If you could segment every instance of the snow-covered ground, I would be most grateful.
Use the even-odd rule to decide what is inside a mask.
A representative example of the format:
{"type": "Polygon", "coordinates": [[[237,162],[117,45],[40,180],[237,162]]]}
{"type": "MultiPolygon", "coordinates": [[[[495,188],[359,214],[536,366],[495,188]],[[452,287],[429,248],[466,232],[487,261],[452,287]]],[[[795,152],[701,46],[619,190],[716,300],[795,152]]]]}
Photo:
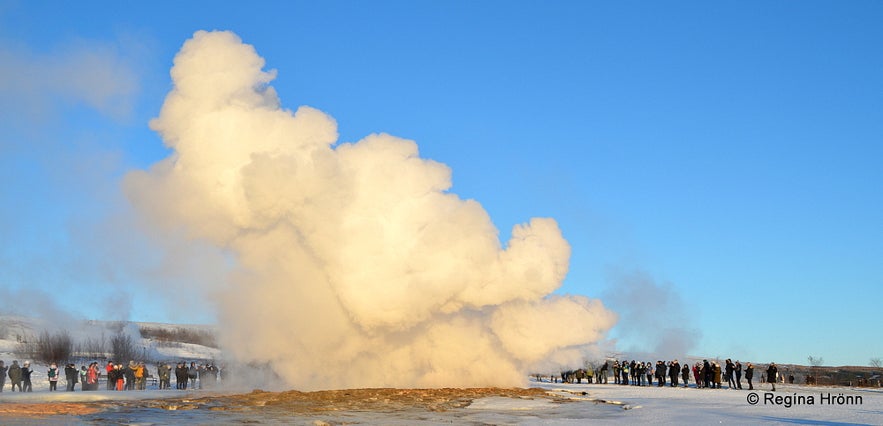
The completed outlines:
{"type": "MultiPolygon", "coordinates": [[[[775,393],[769,392],[769,385],[759,385],[754,392],[759,398],[755,404],[750,403],[752,391],[744,390],[622,386],[611,384],[603,385],[538,383],[531,381],[531,386],[545,388],[555,395],[557,399],[489,397],[476,400],[466,408],[437,412],[421,410],[375,411],[334,411],[295,416],[264,413],[260,411],[242,412],[220,412],[209,410],[169,411],[132,407],[100,415],[61,419],[63,424],[93,424],[130,418],[146,424],[163,424],[174,421],[179,424],[203,424],[247,421],[265,424],[386,424],[390,425],[471,424],[516,424],[539,425],[614,424],[714,424],[747,425],[768,424],[791,425],[796,424],[883,425],[883,390],[876,388],[811,387],[779,384],[775,393]],[[839,405],[840,398],[853,402],[839,405]]],[[[94,392],[37,392],[27,394],[3,392],[0,396],[0,404],[8,402],[48,402],[71,401],[77,402],[118,400],[122,404],[135,398],[177,398],[184,399],[208,395],[207,391],[170,391],[94,392]]]]}
{"type": "MultiPolygon", "coordinates": [[[[776,392],[771,392],[769,383],[756,386],[754,391],[747,390],[715,389],[678,388],[650,386],[646,387],[624,386],[611,384],[603,385],[550,384],[531,382],[531,386],[538,386],[577,398],[592,401],[603,400],[621,407],[618,413],[599,419],[602,423],[653,424],[815,424],[883,424],[883,388],[811,387],[795,385],[777,385],[776,392]]],[[[561,422],[543,420],[543,424],[570,423],[567,419],[561,422]]]]}

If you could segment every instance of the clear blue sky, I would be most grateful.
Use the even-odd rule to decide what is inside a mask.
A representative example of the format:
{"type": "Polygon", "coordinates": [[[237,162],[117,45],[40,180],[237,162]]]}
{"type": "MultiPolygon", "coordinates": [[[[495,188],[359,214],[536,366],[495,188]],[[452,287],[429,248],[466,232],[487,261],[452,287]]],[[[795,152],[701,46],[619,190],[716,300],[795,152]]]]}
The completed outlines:
{"type": "MultiPolygon", "coordinates": [[[[453,169],[454,193],[481,202],[507,241],[511,226],[537,216],[555,217],[573,250],[570,272],[560,292],[600,297],[621,291],[638,277],[669,301],[611,299],[610,307],[624,313],[623,323],[610,333],[623,349],[640,349],[648,332],[667,323],[691,330],[693,354],[803,364],[808,355],[821,356],[827,364],[867,365],[871,357],[883,357],[880,311],[883,290],[883,1],[590,2],[400,1],[112,2],[0,1],[0,288],[1,306],[22,310],[51,298],[58,306],[93,318],[119,314],[138,321],[205,322],[211,314],[197,306],[172,314],[160,307],[169,296],[138,286],[150,269],[135,260],[126,265],[106,265],[107,244],[89,230],[127,210],[117,184],[128,170],[147,167],[167,155],[159,137],[148,129],[170,87],[169,70],[176,51],[196,30],[232,30],[255,49],[279,75],[273,83],[287,109],[310,104],[338,120],[341,141],[355,141],[375,131],[416,140],[423,156],[448,164],[453,169]],[[653,313],[653,322],[631,320],[634,309],[653,313]]],[[[144,264],[155,260],[157,253],[143,253],[144,264]]]]}

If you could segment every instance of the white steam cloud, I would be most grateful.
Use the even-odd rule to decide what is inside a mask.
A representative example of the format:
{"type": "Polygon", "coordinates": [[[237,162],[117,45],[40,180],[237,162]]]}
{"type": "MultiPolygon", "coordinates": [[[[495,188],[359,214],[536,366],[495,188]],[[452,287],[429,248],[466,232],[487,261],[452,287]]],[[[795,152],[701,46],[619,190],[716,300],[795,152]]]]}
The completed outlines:
{"type": "Polygon", "coordinates": [[[232,32],[198,32],[182,46],[171,72],[174,86],[152,126],[174,152],[147,172],[131,172],[125,179],[126,194],[155,228],[171,234],[182,231],[191,239],[210,242],[236,258],[237,272],[215,288],[224,348],[239,361],[267,364],[289,385],[300,389],[367,387],[517,386],[523,384],[528,370],[550,360],[580,363],[616,320],[599,301],[579,296],[553,296],[568,271],[570,248],[553,219],[536,218],[514,228],[511,239],[504,248],[487,213],[475,200],[464,200],[449,192],[452,172],[446,165],[419,157],[416,143],[385,134],[371,135],[358,142],[337,144],[336,121],[321,111],[304,106],[293,112],[282,108],[271,83],[276,73],[263,71],[264,60],[232,32]]]}

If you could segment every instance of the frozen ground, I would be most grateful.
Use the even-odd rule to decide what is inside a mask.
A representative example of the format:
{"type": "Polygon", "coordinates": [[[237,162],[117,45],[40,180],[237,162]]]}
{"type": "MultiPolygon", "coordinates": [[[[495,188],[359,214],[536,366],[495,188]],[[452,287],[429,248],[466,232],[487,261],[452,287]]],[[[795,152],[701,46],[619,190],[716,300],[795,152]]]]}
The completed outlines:
{"type": "Polygon", "coordinates": [[[389,425],[470,424],[513,424],[572,425],[588,423],[611,424],[717,424],[744,425],[768,424],[853,425],[860,424],[883,425],[883,390],[833,387],[778,386],[772,397],[783,397],[779,404],[767,399],[768,385],[761,385],[755,391],[760,399],[756,405],[749,404],[750,391],[669,388],[602,385],[538,383],[531,381],[530,385],[548,390],[552,397],[511,397],[493,396],[474,399],[462,406],[440,410],[396,400],[374,408],[352,405],[296,412],[263,402],[231,408],[222,406],[226,400],[206,391],[84,392],[36,392],[29,394],[3,392],[0,396],[0,405],[19,403],[59,403],[69,401],[101,405],[102,413],[77,416],[58,416],[51,418],[0,417],[0,424],[205,424],[253,423],[258,424],[385,424],[389,425]],[[852,397],[853,404],[837,405],[837,396],[852,397]],[[821,397],[831,393],[833,405],[821,397]],[[787,397],[791,397],[791,407],[786,407],[787,397]]]}
{"type": "MultiPolygon", "coordinates": [[[[655,387],[641,387],[613,385],[581,385],[539,384],[532,381],[531,386],[540,386],[552,390],[563,390],[573,393],[587,392],[585,396],[580,395],[575,397],[593,400],[613,401],[624,404],[623,409],[614,416],[601,419],[601,423],[654,424],[732,424],[736,425],[777,424],[785,425],[802,424],[849,425],[858,424],[883,425],[883,389],[876,388],[812,387],[793,385],[777,385],[777,392],[771,393],[768,383],[754,387],[759,401],[752,406],[746,385],[744,390],[655,387]],[[845,398],[853,396],[853,405],[836,405],[841,393],[845,398]],[[821,396],[830,394],[835,404],[829,404],[821,396]],[[787,397],[791,397],[791,406],[787,407],[787,397]],[[856,403],[855,397],[861,397],[861,403],[856,403]],[[775,397],[783,398],[777,405],[775,397]],[[814,400],[810,405],[809,396],[814,400]]],[[[544,424],[558,424],[554,421],[544,424]]]]}

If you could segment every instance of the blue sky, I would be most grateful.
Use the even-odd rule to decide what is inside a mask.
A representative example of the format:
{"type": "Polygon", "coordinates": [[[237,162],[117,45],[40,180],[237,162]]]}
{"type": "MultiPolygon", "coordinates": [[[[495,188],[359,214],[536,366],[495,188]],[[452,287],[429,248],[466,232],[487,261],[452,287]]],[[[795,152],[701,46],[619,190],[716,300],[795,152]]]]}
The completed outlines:
{"type": "Polygon", "coordinates": [[[342,143],[380,131],[417,141],[423,155],[453,168],[453,193],[481,202],[506,240],[512,226],[538,216],[555,218],[573,249],[569,275],[559,292],[600,297],[623,317],[611,334],[621,348],[641,350],[656,328],[677,327],[692,339],[691,354],[803,364],[808,355],[823,357],[827,365],[866,365],[871,357],[883,357],[883,336],[878,313],[883,294],[883,5],[876,1],[603,2],[255,2],[251,5],[210,2],[37,2],[0,0],[0,286],[5,306],[23,310],[50,297],[58,307],[92,317],[124,316],[137,321],[205,322],[212,314],[200,303],[183,310],[168,310],[165,302],[174,292],[186,292],[186,277],[163,294],[140,286],[163,254],[149,249],[121,265],[104,262],[115,248],[93,230],[126,215],[128,207],[117,185],[126,171],[147,167],[169,154],[149,127],[170,87],[169,70],[176,51],[196,30],[232,30],[255,49],[279,75],[273,83],[286,109],[310,104],[336,118],[342,143]],[[648,286],[647,297],[609,297],[636,287],[636,281],[648,286]]]}

